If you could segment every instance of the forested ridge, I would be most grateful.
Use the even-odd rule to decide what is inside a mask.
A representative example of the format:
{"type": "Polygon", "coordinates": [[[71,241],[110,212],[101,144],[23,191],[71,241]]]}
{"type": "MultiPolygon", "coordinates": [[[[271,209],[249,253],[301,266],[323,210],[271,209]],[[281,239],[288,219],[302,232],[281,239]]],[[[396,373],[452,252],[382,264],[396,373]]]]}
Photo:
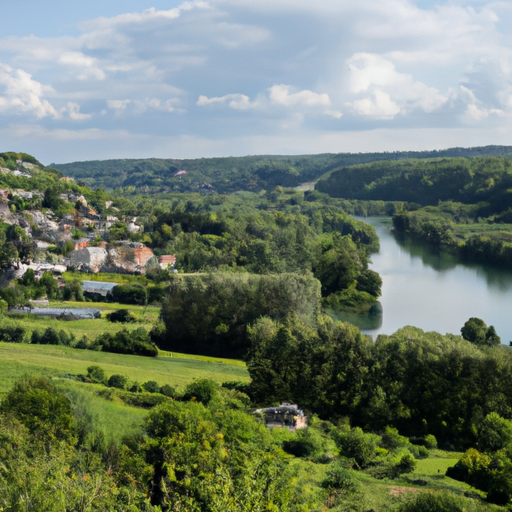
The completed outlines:
{"type": "Polygon", "coordinates": [[[316,186],[317,190],[350,201],[350,208],[369,211],[376,210],[376,202],[381,204],[379,212],[394,215],[393,221],[396,232],[407,235],[436,247],[453,252],[466,260],[507,265],[512,261],[512,229],[510,225],[512,218],[512,159],[508,157],[480,157],[476,158],[449,158],[418,160],[406,160],[399,162],[377,162],[366,165],[349,167],[333,173],[324,180],[320,180],[316,186]],[[360,201],[365,201],[366,205],[360,206],[360,201]],[[385,207],[381,201],[387,202],[385,207]]]}
{"type": "Polygon", "coordinates": [[[271,155],[239,157],[189,159],[123,159],[100,161],[90,161],[51,165],[63,173],[92,188],[101,187],[111,189],[125,188],[154,193],[199,191],[208,192],[228,193],[240,190],[260,191],[280,186],[297,186],[304,182],[314,181],[326,173],[348,166],[378,161],[410,159],[411,158],[501,156],[512,154],[512,146],[487,146],[471,148],[452,148],[438,151],[362,153],[346,153],[291,156],[271,155]]]}

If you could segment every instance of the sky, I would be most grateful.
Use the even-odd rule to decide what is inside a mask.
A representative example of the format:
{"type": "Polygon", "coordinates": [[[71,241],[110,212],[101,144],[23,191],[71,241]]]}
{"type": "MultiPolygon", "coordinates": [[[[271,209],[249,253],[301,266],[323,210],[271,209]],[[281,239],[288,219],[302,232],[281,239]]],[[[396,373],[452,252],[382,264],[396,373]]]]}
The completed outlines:
{"type": "Polygon", "coordinates": [[[89,0],[83,3],[66,0],[0,0],[0,132],[1,150],[29,152],[45,164],[115,158],[189,158],[267,154],[297,154],[441,149],[455,146],[512,145],[512,1],[348,0],[204,0],[181,2],[173,0],[89,0]]]}

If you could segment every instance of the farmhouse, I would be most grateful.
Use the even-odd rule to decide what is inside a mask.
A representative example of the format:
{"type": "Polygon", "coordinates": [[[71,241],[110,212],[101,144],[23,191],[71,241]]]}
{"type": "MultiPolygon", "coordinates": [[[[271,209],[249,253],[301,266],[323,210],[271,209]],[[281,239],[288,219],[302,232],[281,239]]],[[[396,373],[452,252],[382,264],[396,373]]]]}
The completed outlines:
{"type": "Polygon", "coordinates": [[[279,407],[273,407],[257,411],[263,413],[265,424],[268,428],[287,428],[291,431],[308,427],[307,426],[307,419],[302,410],[298,408],[298,406],[294,404],[290,404],[285,402],[286,403],[281,403],[279,407]]]}
{"type": "Polygon", "coordinates": [[[88,280],[82,282],[82,290],[85,296],[89,298],[98,300],[102,300],[112,295],[112,290],[118,283],[103,282],[99,281],[86,281],[88,280]]]}
{"type": "Polygon", "coordinates": [[[169,268],[173,268],[175,266],[176,262],[176,256],[174,255],[163,255],[158,257],[158,262],[161,268],[165,270],[169,268]]]}

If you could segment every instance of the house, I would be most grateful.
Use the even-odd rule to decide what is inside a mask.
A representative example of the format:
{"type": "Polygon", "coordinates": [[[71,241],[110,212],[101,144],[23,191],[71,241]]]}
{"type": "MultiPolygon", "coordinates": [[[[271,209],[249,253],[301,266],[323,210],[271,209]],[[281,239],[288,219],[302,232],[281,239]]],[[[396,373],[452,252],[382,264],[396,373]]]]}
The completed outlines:
{"type": "Polygon", "coordinates": [[[161,268],[165,270],[169,268],[173,268],[175,266],[176,262],[176,256],[174,255],[163,255],[158,257],[158,262],[161,268]]]}
{"type": "Polygon", "coordinates": [[[85,296],[94,299],[105,299],[111,296],[113,288],[119,283],[115,283],[96,281],[88,281],[86,280],[82,282],[82,290],[85,296]]]}
{"type": "Polygon", "coordinates": [[[284,402],[279,405],[281,406],[258,410],[257,412],[262,413],[265,423],[268,428],[287,428],[291,431],[308,427],[307,426],[307,419],[303,412],[297,405],[284,402]]]}

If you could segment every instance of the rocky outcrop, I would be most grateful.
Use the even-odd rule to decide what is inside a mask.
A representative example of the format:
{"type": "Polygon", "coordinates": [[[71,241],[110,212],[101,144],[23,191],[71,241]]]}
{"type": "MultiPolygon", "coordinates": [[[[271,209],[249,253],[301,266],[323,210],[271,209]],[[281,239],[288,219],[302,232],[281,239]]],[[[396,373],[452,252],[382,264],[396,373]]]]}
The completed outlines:
{"type": "Polygon", "coordinates": [[[98,247],[88,247],[83,249],[71,251],[65,261],[67,265],[81,271],[88,271],[93,273],[97,273],[103,268],[107,261],[108,255],[107,251],[105,249],[98,247]]]}
{"type": "Polygon", "coordinates": [[[115,246],[110,246],[106,249],[99,247],[88,247],[78,250],[71,251],[65,261],[68,266],[72,266],[78,270],[96,273],[100,271],[123,273],[144,273],[148,263],[154,256],[153,251],[142,244],[138,243],[126,243],[115,246]]]}

